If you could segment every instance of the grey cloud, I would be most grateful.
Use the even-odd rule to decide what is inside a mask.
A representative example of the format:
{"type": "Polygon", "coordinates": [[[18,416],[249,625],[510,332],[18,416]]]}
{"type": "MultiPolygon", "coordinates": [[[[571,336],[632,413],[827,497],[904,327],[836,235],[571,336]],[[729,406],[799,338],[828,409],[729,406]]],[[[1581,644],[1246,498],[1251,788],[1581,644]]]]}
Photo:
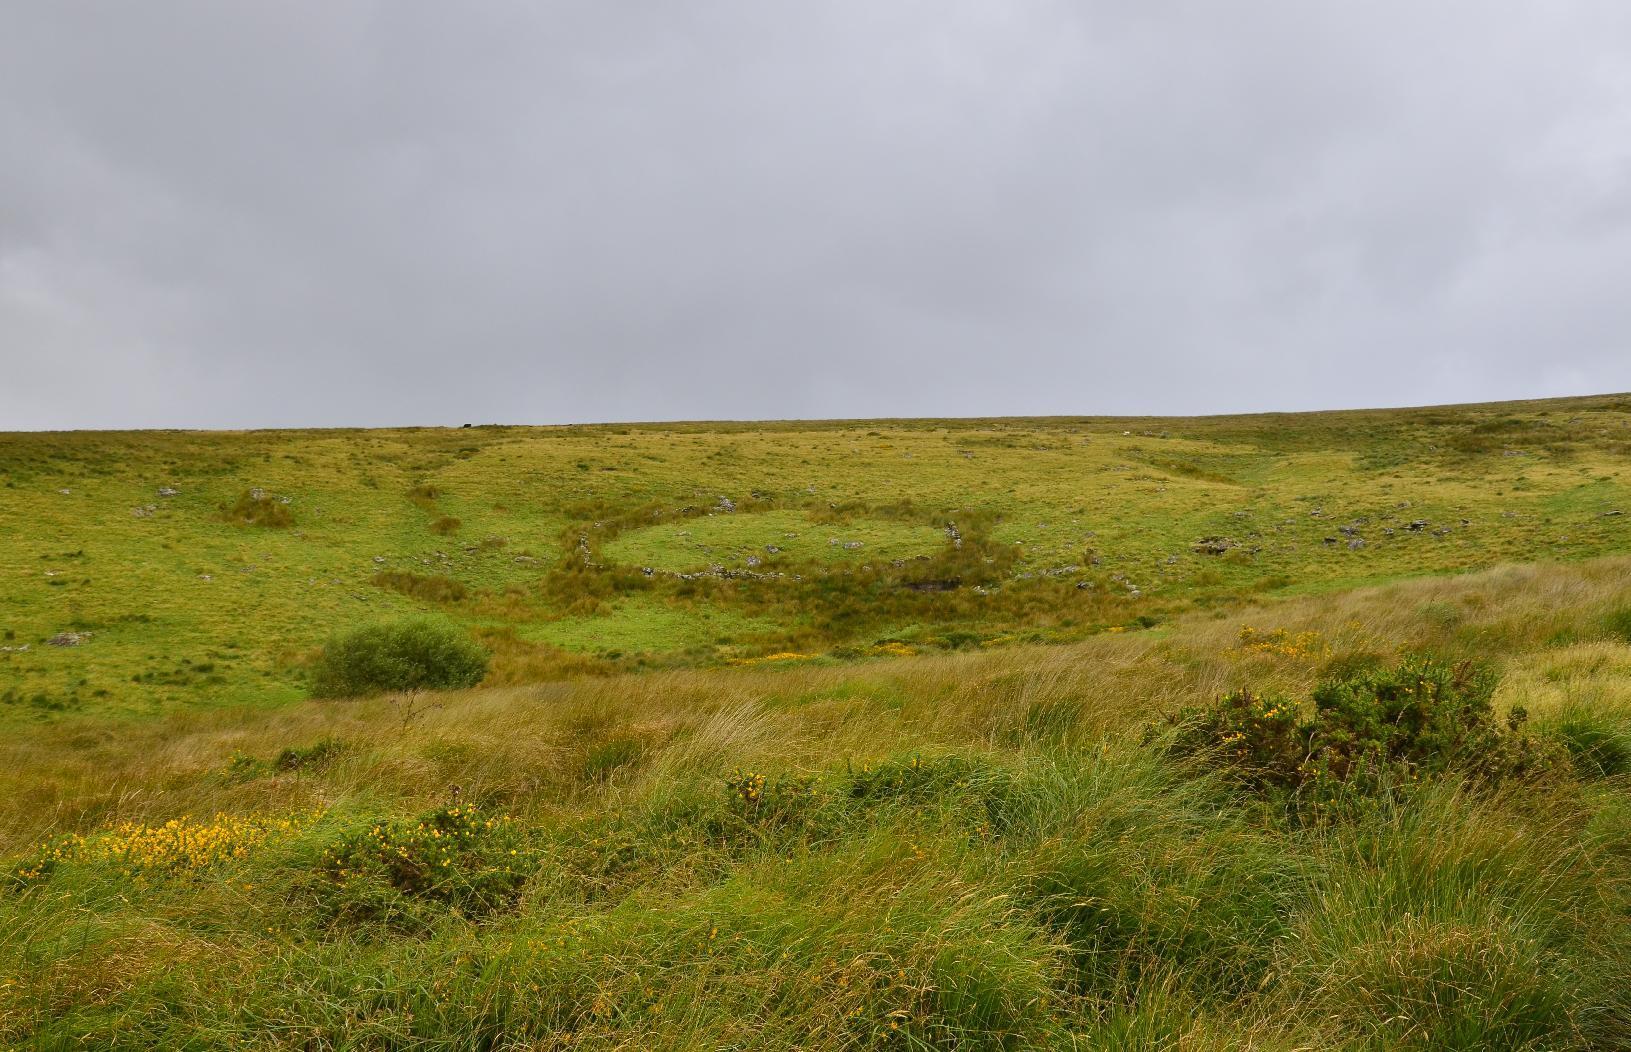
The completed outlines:
{"type": "Polygon", "coordinates": [[[1631,389],[1631,8],[1612,0],[1529,5],[1474,3],[1075,3],[1051,0],[576,3],[13,4],[0,31],[0,427],[229,426],[1027,413],[1200,412],[1452,401],[1631,389]]]}

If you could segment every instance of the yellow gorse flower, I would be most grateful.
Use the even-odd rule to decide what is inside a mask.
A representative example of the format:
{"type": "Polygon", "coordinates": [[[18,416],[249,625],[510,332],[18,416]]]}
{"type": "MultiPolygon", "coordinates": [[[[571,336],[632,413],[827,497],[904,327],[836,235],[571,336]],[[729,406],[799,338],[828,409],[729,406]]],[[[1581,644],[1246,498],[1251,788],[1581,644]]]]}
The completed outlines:
{"type": "Polygon", "coordinates": [[[313,816],[262,816],[217,814],[212,818],[200,821],[187,816],[156,824],[124,822],[88,836],[69,835],[43,846],[31,861],[15,870],[17,877],[30,881],[44,875],[56,864],[74,862],[116,864],[130,873],[161,871],[177,872],[197,870],[223,862],[243,859],[270,840],[293,833],[307,825],[313,816]]]}
{"type": "Polygon", "coordinates": [[[1267,632],[1248,626],[1242,626],[1239,635],[1239,651],[1243,653],[1260,653],[1293,658],[1297,658],[1321,655],[1327,651],[1328,647],[1322,635],[1316,631],[1306,631],[1293,635],[1282,628],[1267,632]]]}

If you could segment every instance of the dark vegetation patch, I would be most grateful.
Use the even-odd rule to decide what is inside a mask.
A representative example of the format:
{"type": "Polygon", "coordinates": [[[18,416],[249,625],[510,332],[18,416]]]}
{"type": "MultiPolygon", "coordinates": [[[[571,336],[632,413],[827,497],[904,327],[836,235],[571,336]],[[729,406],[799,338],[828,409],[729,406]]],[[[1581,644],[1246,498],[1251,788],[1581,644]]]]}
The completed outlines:
{"type": "Polygon", "coordinates": [[[408,571],[391,570],[378,573],[370,580],[373,584],[424,602],[436,604],[456,603],[465,599],[468,593],[466,587],[458,581],[444,575],[422,575],[408,571]]]}
{"type": "Polygon", "coordinates": [[[238,525],[280,529],[293,526],[295,519],[287,503],[283,499],[257,489],[245,490],[232,504],[225,504],[220,507],[220,513],[225,521],[238,525]]]}

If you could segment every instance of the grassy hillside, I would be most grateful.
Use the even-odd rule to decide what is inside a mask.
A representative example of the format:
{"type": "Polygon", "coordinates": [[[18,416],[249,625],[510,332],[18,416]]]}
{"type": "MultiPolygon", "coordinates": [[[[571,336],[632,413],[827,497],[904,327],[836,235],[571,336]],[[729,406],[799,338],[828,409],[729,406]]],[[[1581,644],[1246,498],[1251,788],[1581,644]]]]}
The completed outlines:
{"type": "Polygon", "coordinates": [[[177,705],[265,705],[305,697],[310,654],[334,630],[412,612],[435,612],[479,632],[495,656],[491,683],[521,683],[559,674],[835,657],[1081,638],[1112,627],[1140,627],[1190,609],[1538,559],[1573,559],[1625,550],[1631,529],[1631,398],[1619,396],[1485,406],[1224,418],[852,422],[307,432],[0,434],[0,721],[28,720],[71,712],[162,713],[177,705]]]}
{"type": "Polygon", "coordinates": [[[417,717],[390,702],[308,702],[272,709],[179,711],[138,723],[70,717],[0,741],[0,825],[19,874],[0,902],[0,1039],[39,1048],[564,1049],[570,1048],[1607,1049],[1631,1047],[1631,617],[1631,560],[1418,581],[1179,621],[1163,633],[1109,633],[1075,644],[823,666],[684,671],[446,694],[417,717]],[[1503,675],[1496,708],[1573,747],[1573,772],[1494,788],[1450,776],[1424,779],[1322,821],[1296,821],[1219,775],[1173,763],[1144,734],[1161,713],[1240,685],[1296,698],[1334,667],[1425,649],[1452,659],[1495,659],[1503,675]]]}
{"type": "Polygon", "coordinates": [[[1015,420],[211,434],[9,435],[0,440],[0,1048],[391,1050],[652,1049],[1631,1050],[1631,524],[1631,397],[1484,406],[1196,420],[1015,420]],[[454,660],[491,655],[480,686],[343,699],[310,696],[340,652],[331,635],[409,615],[433,617],[454,660]]]}

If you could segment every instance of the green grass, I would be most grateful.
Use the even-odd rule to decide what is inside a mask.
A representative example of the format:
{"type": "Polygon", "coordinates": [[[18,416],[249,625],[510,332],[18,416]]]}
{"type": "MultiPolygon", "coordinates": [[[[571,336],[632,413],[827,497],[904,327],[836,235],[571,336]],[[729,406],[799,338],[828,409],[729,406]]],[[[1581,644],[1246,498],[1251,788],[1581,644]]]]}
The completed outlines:
{"type": "MultiPolygon", "coordinates": [[[[1304,593],[1536,559],[1580,559],[1623,549],[1631,517],[1606,515],[1625,504],[1631,413],[1624,397],[1414,410],[1185,419],[1076,419],[840,422],[325,432],[22,434],[0,436],[0,632],[15,649],[0,653],[0,722],[91,711],[154,715],[173,707],[284,703],[306,693],[309,656],[333,630],[433,609],[472,628],[512,625],[521,637],[596,653],[618,650],[623,667],[717,664],[782,651],[849,652],[922,624],[980,639],[1074,639],[1113,625],[1256,597],[1304,593]],[[721,612],[718,631],[680,629],[699,601],[721,612]],[[781,576],[757,581],[678,577],[713,567],[781,576]],[[1236,546],[1219,556],[1193,550],[1201,537],[1228,537],[1236,546]],[[91,633],[76,649],[43,645],[63,630],[91,633]],[[1357,522],[1364,547],[1353,551],[1336,527],[1357,522]],[[964,548],[955,550],[946,523],[959,523],[964,548]],[[609,645],[582,618],[603,620],[609,645]],[[911,591],[927,580],[954,591],[911,591]]],[[[512,647],[511,659],[529,667],[539,659],[512,647]]]]}

